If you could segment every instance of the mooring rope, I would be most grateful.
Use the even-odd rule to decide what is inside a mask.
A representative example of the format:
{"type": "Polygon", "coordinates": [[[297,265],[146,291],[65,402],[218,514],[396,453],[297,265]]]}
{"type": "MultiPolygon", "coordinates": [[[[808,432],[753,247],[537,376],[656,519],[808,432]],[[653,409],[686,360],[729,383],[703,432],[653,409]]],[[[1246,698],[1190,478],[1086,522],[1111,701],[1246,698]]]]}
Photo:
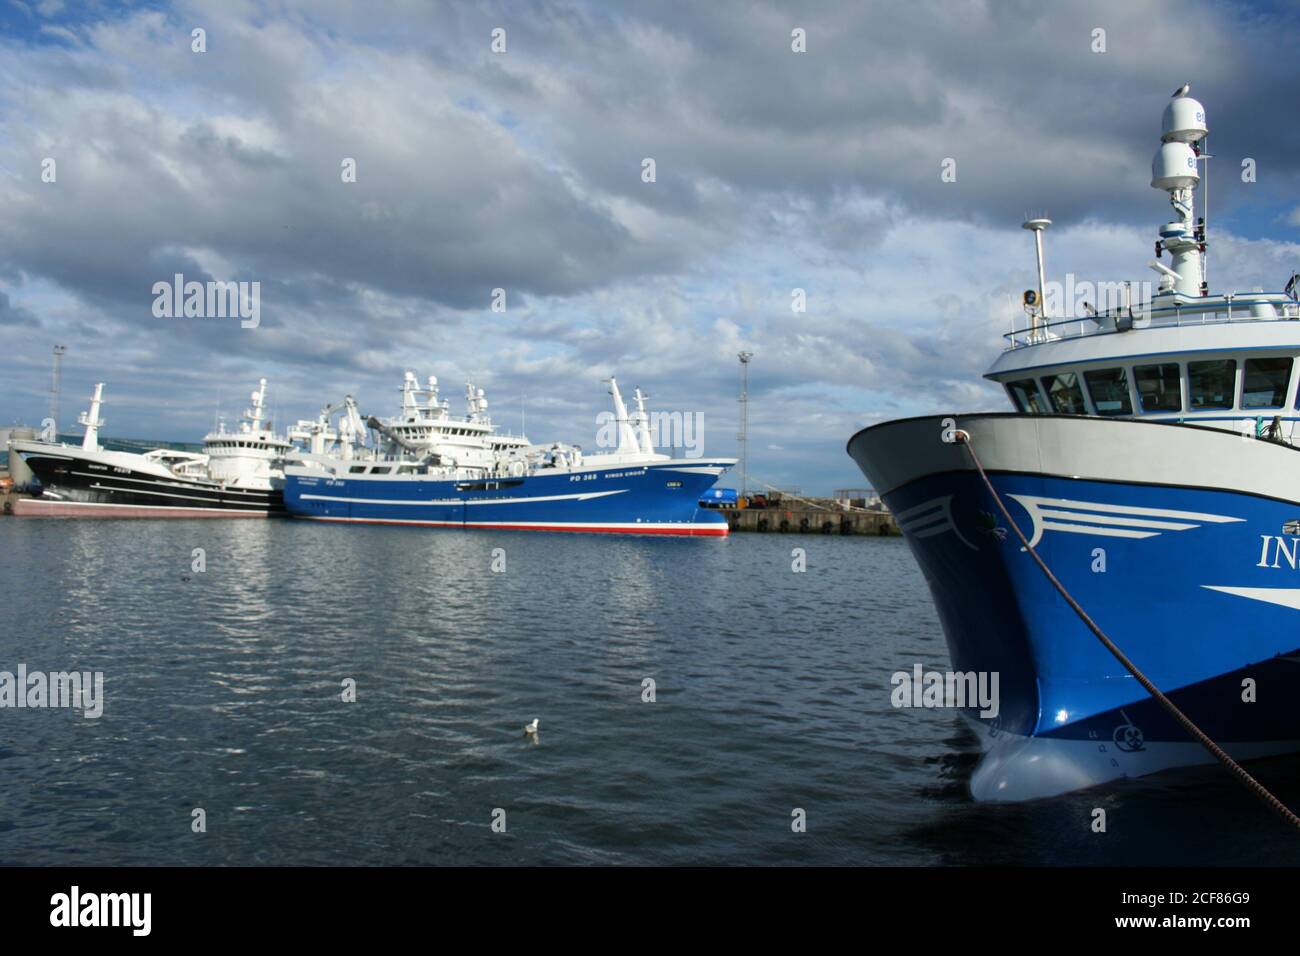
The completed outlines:
{"type": "Polygon", "coordinates": [[[1145,675],[1104,632],[1073,597],[1055,575],[1027,539],[1012,517],[1003,500],[994,487],[977,455],[969,433],[957,429],[955,439],[964,445],[975,467],[1002,514],[1023,546],[1050,582],[1082,621],[1111,653],[1192,737],[1198,741],[1255,795],[1294,828],[1300,829],[1300,818],[1222,749],[1149,680],[1145,675]]]}
{"type": "Polygon", "coordinates": [[[768,483],[749,473],[748,479],[762,485],[771,492],[776,492],[782,494],[782,501],[786,497],[792,498],[807,505],[814,510],[825,511],[829,513],[836,513],[838,509],[829,508],[824,505],[818,504],[793,493],[783,490],[777,486],[768,483]]]}

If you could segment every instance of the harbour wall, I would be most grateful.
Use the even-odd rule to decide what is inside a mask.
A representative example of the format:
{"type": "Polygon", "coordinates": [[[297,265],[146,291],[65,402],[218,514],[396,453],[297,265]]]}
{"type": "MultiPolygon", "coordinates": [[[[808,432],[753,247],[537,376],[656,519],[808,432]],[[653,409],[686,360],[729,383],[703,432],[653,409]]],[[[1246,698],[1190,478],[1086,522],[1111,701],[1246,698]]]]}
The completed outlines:
{"type": "Polygon", "coordinates": [[[896,536],[901,533],[891,514],[886,511],[771,507],[763,508],[725,509],[730,530],[734,532],[835,534],[865,536],[896,536]]]}

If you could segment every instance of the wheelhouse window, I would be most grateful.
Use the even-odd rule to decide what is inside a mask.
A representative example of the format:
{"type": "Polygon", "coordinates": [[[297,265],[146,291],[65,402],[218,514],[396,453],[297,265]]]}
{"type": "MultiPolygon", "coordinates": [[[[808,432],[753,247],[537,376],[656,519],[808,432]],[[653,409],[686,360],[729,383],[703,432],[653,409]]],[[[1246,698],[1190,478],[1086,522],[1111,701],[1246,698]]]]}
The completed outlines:
{"type": "Polygon", "coordinates": [[[1134,367],[1134,379],[1142,412],[1180,411],[1182,407],[1179,364],[1173,363],[1134,367]]]}
{"type": "Polygon", "coordinates": [[[1127,415],[1133,414],[1128,386],[1128,374],[1124,367],[1106,369],[1092,369],[1084,371],[1084,377],[1095,408],[1098,414],[1106,416],[1127,415]]]}
{"type": "Polygon", "coordinates": [[[1082,415],[1087,413],[1086,404],[1077,374],[1073,372],[1066,372],[1052,376],[1044,377],[1042,381],[1043,389],[1047,394],[1055,412],[1059,414],[1075,414],[1082,415]]]}
{"type": "Polygon", "coordinates": [[[1191,410],[1214,409],[1229,409],[1233,407],[1233,399],[1235,388],[1235,360],[1215,360],[1188,363],[1189,406],[1191,410]]]}
{"type": "Polygon", "coordinates": [[[1244,364],[1242,408],[1279,408],[1284,405],[1291,373],[1293,361],[1290,357],[1271,357],[1267,358],[1247,359],[1244,364]]]}
{"type": "Polygon", "coordinates": [[[1036,384],[1032,378],[1009,383],[1006,387],[1014,405],[1019,412],[1030,414],[1045,414],[1047,410],[1042,400],[1036,384]]]}

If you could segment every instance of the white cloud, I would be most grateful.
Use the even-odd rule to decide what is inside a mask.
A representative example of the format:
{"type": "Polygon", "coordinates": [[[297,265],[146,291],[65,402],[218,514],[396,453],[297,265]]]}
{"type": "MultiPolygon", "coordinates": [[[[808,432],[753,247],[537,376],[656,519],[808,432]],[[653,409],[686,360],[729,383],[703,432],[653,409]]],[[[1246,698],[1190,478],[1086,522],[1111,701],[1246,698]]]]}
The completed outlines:
{"type": "MultiPolygon", "coordinates": [[[[1047,204],[1059,223],[1046,237],[1050,273],[1140,281],[1165,201],[1146,185],[1146,168],[1172,78],[1132,40],[1159,29],[1167,44],[1206,52],[1195,81],[1207,94],[1218,151],[1255,154],[1277,190],[1297,181],[1297,132],[1289,126],[1261,140],[1244,121],[1266,90],[1279,105],[1297,102],[1285,59],[1248,55],[1276,25],[1191,2],[1173,24],[1158,10],[1119,2],[1092,10],[997,5],[820,3],[796,13],[810,35],[807,55],[788,52],[791,12],[784,4],[592,5],[557,1],[535,5],[197,4],[59,22],[60,41],[0,40],[0,204],[0,291],[10,297],[0,319],[11,371],[2,394],[12,415],[41,416],[54,339],[71,346],[64,372],[70,396],[105,378],[116,404],[113,427],[139,436],[196,437],[264,373],[291,419],[351,391],[369,412],[389,413],[403,368],[486,386],[503,421],[527,404],[530,433],[582,440],[605,397],[600,377],[645,386],[655,407],[704,412],[711,453],[734,451],[739,349],[751,349],[751,469],[766,479],[818,490],[861,483],[842,445],[860,425],[900,415],[1006,406],[1004,397],[981,379],[1033,278],[1032,247],[1018,223],[1023,208],[1047,204]],[[262,281],[262,328],[152,318],[150,286],[177,271],[262,281]],[[1095,19],[1108,27],[1113,51],[1100,58],[1087,48],[1095,19]],[[191,53],[188,32],[198,22],[208,30],[208,54],[191,53]],[[489,52],[490,29],[508,24],[509,54],[489,52]],[[958,159],[958,183],[939,182],[939,159],[958,159]],[[58,158],[58,184],[40,183],[40,160],[58,158]],[[487,310],[494,287],[509,293],[505,315],[487,310]],[[640,181],[642,157],[657,159],[658,183],[640,181]],[[342,158],[357,159],[358,183],[340,182],[342,158]],[[791,312],[793,288],[805,290],[807,312],[791,312]]],[[[1297,249],[1213,229],[1210,275],[1241,287],[1281,285],[1297,249]]],[[[1216,196],[1220,215],[1241,201],[1230,176],[1216,196]]]]}

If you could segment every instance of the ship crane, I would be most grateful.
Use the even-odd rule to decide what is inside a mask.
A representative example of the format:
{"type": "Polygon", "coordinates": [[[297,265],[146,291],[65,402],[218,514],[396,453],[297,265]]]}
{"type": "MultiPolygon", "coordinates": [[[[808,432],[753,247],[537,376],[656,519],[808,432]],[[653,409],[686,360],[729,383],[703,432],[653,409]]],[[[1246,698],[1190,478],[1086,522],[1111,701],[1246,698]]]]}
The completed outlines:
{"type": "Polygon", "coordinates": [[[315,421],[302,420],[290,429],[289,438],[307,441],[309,453],[317,455],[328,454],[330,443],[339,442],[343,458],[351,458],[357,445],[364,447],[365,423],[352,396],[347,394],[341,401],[323,407],[315,421]],[[341,411],[346,413],[339,421],[338,431],[331,427],[330,417],[341,411]]]}
{"type": "Polygon", "coordinates": [[[366,431],[366,424],[352,395],[346,395],[342,401],[323,408],[318,419],[322,427],[328,429],[329,417],[341,411],[346,414],[340,419],[338,433],[344,448],[349,450],[358,443],[363,444],[366,431]]]}
{"type": "Polygon", "coordinates": [[[374,416],[370,416],[364,421],[367,426],[399,447],[415,455],[415,461],[420,462],[430,460],[434,464],[443,464],[443,457],[430,448],[411,441],[404,437],[391,427],[374,416]]]}

